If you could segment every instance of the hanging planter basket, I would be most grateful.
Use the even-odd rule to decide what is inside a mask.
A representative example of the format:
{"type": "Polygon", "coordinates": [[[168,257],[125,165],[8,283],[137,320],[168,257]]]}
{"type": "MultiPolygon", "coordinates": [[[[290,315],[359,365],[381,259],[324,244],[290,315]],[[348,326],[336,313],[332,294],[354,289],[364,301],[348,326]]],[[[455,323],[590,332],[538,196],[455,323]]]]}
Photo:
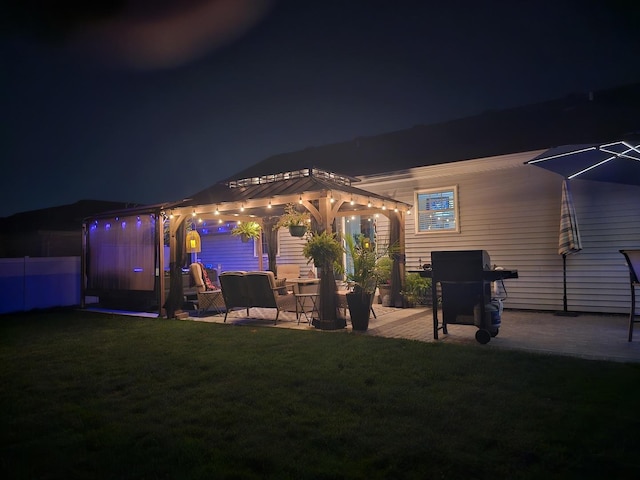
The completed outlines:
{"type": "Polygon", "coordinates": [[[307,231],[307,227],[304,225],[290,225],[289,228],[289,232],[291,236],[298,237],[303,237],[307,231]]]}
{"type": "Polygon", "coordinates": [[[248,243],[250,241],[250,237],[248,235],[242,234],[240,236],[242,242],[244,243],[248,243]]]}

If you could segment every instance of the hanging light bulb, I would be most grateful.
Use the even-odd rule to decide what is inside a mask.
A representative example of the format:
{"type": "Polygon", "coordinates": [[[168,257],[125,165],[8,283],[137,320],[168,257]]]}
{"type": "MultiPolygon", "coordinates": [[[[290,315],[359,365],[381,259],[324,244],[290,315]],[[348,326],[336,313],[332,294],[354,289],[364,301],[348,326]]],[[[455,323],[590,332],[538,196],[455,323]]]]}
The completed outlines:
{"type": "Polygon", "coordinates": [[[353,196],[352,196],[350,201],[350,205],[353,206],[355,204],[353,196]]]}
{"type": "Polygon", "coordinates": [[[240,211],[243,212],[244,212],[245,209],[244,204],[243,202],[241,205],[240,211]]]}
{"type": "Polygon", "coordinates": [[[269,200],[267,207],[267,208],[271,209],[272,207],[271,200],[269,200]]]}
{"type": "Polygon", "coordinates": [[[368,208],[371,208],[372,204],[370,199],[369,198],[367,205],[368,208]]]}
{"type": "Polygon", "coordinates": [[[302,196],[300,195],[298,203],[301,204],[303,203],[302,196]]]}
{"type": "Polygon", "coordinates": [[[216,206],[216,208],[214,212],[215,215],[219,215],[220,214],[218,206],[216,206]]]}

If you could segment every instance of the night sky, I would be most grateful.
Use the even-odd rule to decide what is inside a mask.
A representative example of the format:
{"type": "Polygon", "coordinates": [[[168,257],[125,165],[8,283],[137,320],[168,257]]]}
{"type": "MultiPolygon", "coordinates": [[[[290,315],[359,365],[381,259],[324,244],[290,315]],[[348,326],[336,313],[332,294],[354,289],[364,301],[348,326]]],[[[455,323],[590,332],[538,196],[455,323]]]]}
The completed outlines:
{"type": "Polygon", "coordinates": [[[444,2],[396,0],[210,0],[16,1],[0,21],[1,151],[0,216],[89,199],[152,203],[182,199],[271,155],[481,113],[640,81],[640,9],[633,0],[604,1],[568,0],[542,1],[444,2]]]}

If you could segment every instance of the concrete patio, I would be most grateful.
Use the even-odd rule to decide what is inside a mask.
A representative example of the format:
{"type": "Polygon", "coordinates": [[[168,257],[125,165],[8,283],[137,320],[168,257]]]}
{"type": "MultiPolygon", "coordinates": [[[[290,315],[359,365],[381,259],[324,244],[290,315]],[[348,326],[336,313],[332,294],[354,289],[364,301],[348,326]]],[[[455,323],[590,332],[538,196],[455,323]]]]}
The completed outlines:
{"type": "MultiPolygon", "coordinates": [[[[368,332],[355,334],[396,338],[402,338],[420,341],[464,344],[474,348],[491,348],[521,350],[542,354],[573,356],[588,359],[640,363],[640,330],[635,332],[634,342],[628,342],[628,315],[580,314],[574,317],[555,315],[551,312],[504,310],[499,334],[486,345],[479,344],[475,339],[476,326],[448,324],[448,336],[439,332],[439,340],[433,339],[432,314],[430,308],[399,309],[374,305],[377,318],[371,317],[368,332]]],[[[348,320],[347,329],[330,332],[318,330],[308,324],[303,318],[299,325],[294,312],[280,312],[277,325],[273,323],[276,311],[272,309],[260,309],[252,308],[248,318],[244,309],[228,313],[227,324],[244,326],[312,330],[322,333],[354,333],[348,320]]],[[[188,317],[194,321],[223,323],[224,314],[188,317]]]]}

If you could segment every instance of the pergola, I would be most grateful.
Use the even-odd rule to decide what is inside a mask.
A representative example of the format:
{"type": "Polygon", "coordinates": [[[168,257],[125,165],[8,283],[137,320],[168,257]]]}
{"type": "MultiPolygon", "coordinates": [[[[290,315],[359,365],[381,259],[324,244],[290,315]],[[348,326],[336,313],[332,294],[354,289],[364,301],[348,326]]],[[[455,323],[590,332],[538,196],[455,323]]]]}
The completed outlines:
{"type": "MultiPolygon", "coordinates": [[[[393,265],[391,285],[392,302],[399,302],[404,276],[403,268],[405,247],[404,236],[404,217],[412,209],[410,204],[352,186],[359,179],[315,168],[306,168],[300,170],[227,181],[212,186],[181,202],[169,206],[163,212],[169,219],[170,256],[171,282],[168,303],[165,298],[164,276],[160,274],[160,305],[170,304],[174,300],[174,308],[179,311],[178,303],[182,295],[182,286],[177,263],[182,254],[184,241],[181,234],[187,218],[195,218],[208,222],[253,221],[261,225],[263,232],[270,232],[284,210],[285,205],[294,203],[302,206],[311,213],[313,230],[333,232],[334,219],[345,216],[382,214],[388,218],[390,223],[389,244],[396,246],[393,265]]],[[[262,241],[256,243],[258,251],[258,268],[263,271],[262,241]]],[[[160,258],[160,266],[165,259],[160,258]]]]}

